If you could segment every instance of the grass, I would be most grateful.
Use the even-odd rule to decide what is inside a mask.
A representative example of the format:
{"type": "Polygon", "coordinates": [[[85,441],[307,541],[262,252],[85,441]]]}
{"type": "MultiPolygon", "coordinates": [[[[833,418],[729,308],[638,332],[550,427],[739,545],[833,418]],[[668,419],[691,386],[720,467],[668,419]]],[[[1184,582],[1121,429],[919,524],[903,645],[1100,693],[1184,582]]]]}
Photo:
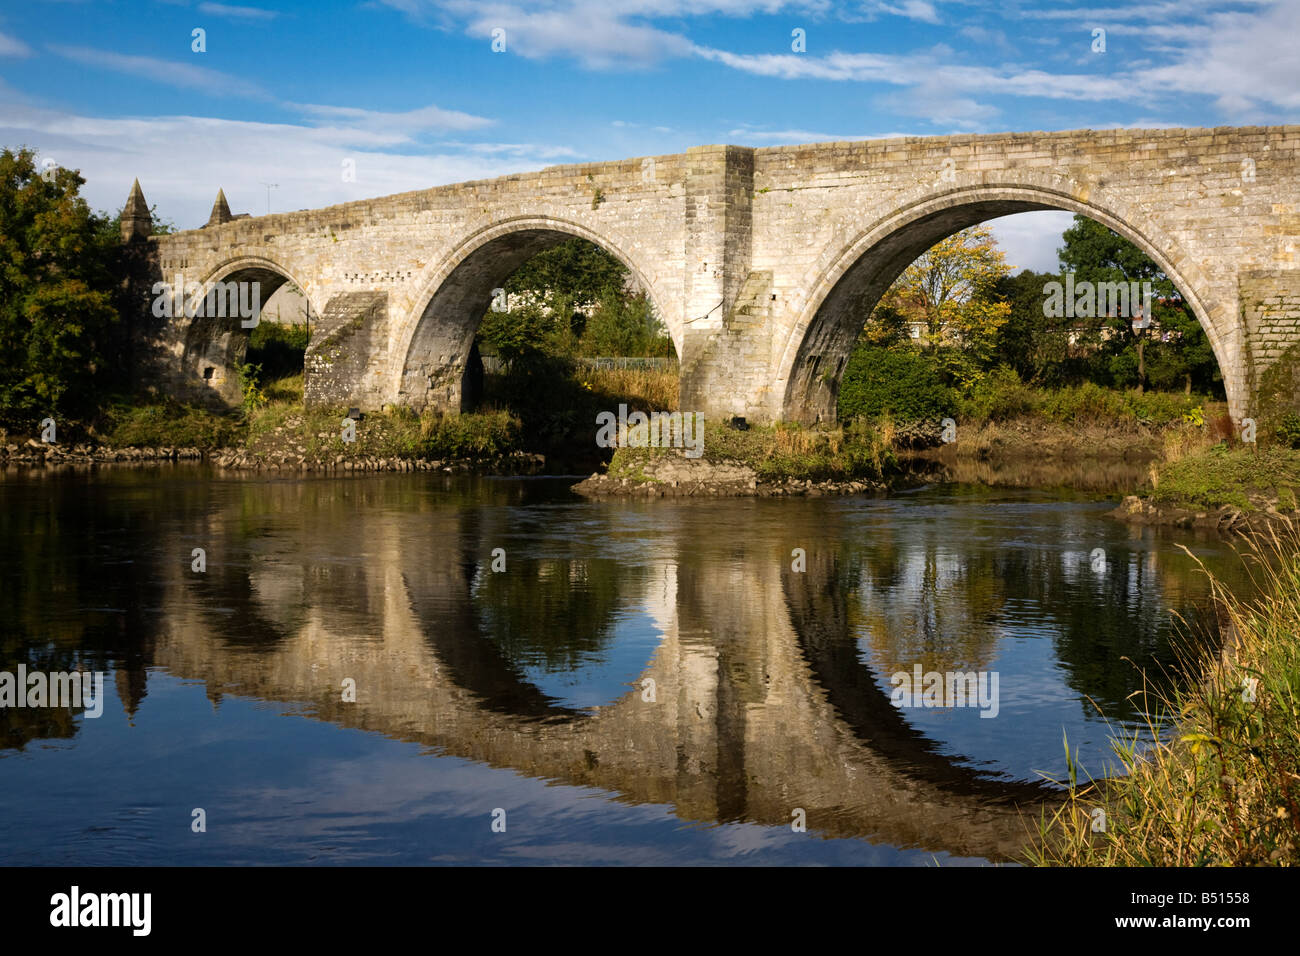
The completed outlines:
{"type": "Polygon", "coordinates": [[[1135,737],[1113,741],[1125,774],[1101,781],[1080,782],[1080,769],[1071,760],[1066,801],[1052,816],[1042,813],[1026,860],[1033,865],[1110,866],[1224,866],[1295,865],[1300,862],[1300,635],[1300,535],[1293,524],[1280,533],[1252,535],[1244,555],[1252,569],[1259,596],[1248,600],[1232,595],[1211,576],[1213,601],[1236,642],[1230,653],[1220,655],[1188,642],[1183,668],[1203,677],[1157,698],[1148,729],[1157,747],[1141,749],[1135,737]],[[1104,812],[1104,829],[1094,830],[1097,809],[1104,812]]]}
{"type": "Polygon", "coordinates": [[[98,429],[98,439],[110,447],[186,447],[207,450],[231,446],[239,442],[243,431],[243,425],[237,413],[222,413],[169,400],[159,400],[140,403],[123,398],[114,401],[106,409],[98,429]]]}
{"type": "Polygon", "coordinates": [[[400,408],[365,414],[355,425],[355,441],[343,441],[345,408],[303,408],[299,403],[284,401],[266,404],[250,413],[243,447],[257,456],[285,452],[317,461],[339,457],[420,458],[449,459],[497,457],[522,448],[519,421],[505,410],[447,416],[428,411],[421,416],[400,408]]]}
{"type": "Polygon", "coordinates": [[[1300,488],[1300,451],[1278,447],[1230,446],[1220,443],[1203,450],[1167,461],[1154,470],[1151,499],[1158,503],[1210,510],[1229,505],[1248,511],[1258,510],[1259,499],[1279,501],[1279,511],[1286,503],[1294,506],[1296,490],[1300,488]]]}
{"type": "Polygon", "coordinates": [[[354,442],[343,442],[344,407],[307,409],[302,406],[303,376],[298,374],[266,382],[260,389],[266,399],[252,407],[221,412],[169,400],[147,401],[116,399],[105,411],[95,437],[110,447],[193,447],[208,451],[224,448],[242,448],[255,455],[265,456],[285,453],[315,460],[332,459],[340,455],[355,457],[458,459],[498,457],[524,447],[519,419],[507,412],[498,409],[449,417],[430,412],[420,415],[396,408],[367,414],[356,424],[354,442]]]}
{"type": "MultiPolygon", "coordinates": [[[[753,425],[744,431],[705,421],[702,459],[711,462],[735,462],[751,467],[762,481],[772,481],[787,478],[803,480],[826,480],[879,479],[892,472],[897,464],[885,432],[859,421],[841,427],[813,428],[793,424],[753,425]]],[[[611,477],[642,479],[644,463],[654,456],[677,453],[668,449],[640,448],[619,448],[611,461],[608,472],[611,477]]]]}
{"type": "Polygon", "coordinates": [[[1041,388],[1023,384],[1013,375],[993,375],[972,389],[972,393],[958,401],[958,414],[963,421],[1008,421],[1017,419],[1038,418],[1065,425],[1099,425],[1128,430],[1176,425],[1205,420],[1205,409],[1217,404],[1207,397],[1167,392],[1109,389],[1090,383],[1054,389],[1041,388]]]}

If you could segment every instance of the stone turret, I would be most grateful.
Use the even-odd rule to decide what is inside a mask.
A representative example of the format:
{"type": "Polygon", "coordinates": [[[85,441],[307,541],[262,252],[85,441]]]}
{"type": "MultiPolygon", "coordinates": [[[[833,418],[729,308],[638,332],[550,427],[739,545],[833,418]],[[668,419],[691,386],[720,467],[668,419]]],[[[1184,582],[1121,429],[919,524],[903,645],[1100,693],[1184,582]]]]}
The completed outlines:
{"type": "Polygon", "coordinates": [[[209,226],[219,225],[223,223],[231,221],[234,217],[231,212],[223,190],[219,188],[209,219],[206,225],[209,226]]]}
{"type": "Polygon", "coordinates": [[[121,215],[120,224],[122,241],[126,243],[145,240],[152,234],[153,225],[150,211],[142,192],[138,179],[136,179],[121,215]]]}

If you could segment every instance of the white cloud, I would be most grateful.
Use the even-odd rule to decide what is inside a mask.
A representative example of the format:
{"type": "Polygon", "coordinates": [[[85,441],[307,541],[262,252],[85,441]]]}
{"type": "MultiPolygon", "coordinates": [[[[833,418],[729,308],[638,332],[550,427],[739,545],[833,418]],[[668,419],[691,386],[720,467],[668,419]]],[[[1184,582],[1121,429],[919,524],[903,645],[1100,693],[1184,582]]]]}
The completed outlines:
{"type": "Polygon", "coordinates": [[[19,38],[0,32],[0,56],[25,57],[32,55],[32,50],[19,38]]]}
{"type": "Polygon", "coordinates": [[[232,5],[210,2],[202,2],[197,6],[200,11],[211,15],[239,20],[270,20],[278,17],[280,12],[251,7],[232,5]]]}
{"type": "Polygon", "coordinates": [[[1181,93],[1199,93],[1214,97],[1228,118],[1247,109],[1246,104],[1263,105],[1286,111],[1286,117],[1295,118],[1300,109],[1300,58],[1296,54],[1296,38],[1300,33],[1300,4],[1286,1],[1257,16],[1238,14],[1218,14],[1211,17],[1204,41],[1184,50],[1174,63],[1142,70],[1138,76],[1150,89],[1181,93]]]}
{"type": "Polygon", "coordinates": [[[952,63],[950,51],[942,50],[920,54],[832,53],[822,57],[793,54],[737,54],[711,48],[695,47],[697,55],[752,74],[787,79],[810,79],[885,83],[898,86],[925,86],[948,92],[975,92],[987,95],[1014,95],[1086,101],[1132,100],[1135,86],[1130,78],[1122,75],[1054,74],[1039,70],[1010,67],[964,66],[952,63]]]}
{"type": "Polygon", "coordinates": [[[876,8],[885,13],[932,24],[937,24],[941,22],[933,4],[922,0],[905,0],[901,4],[879,3],[871,4],[876,8]]]}
{"type": "Polygon", "coordinates": [[[284,104],[305,115],[324,120],[336,120],[344,122],[348,128],[381,134],[386,133],[401,137],[392,142],[405,141],[414,132],[437,130],[471,130],[492,126],[495,120],[431,105],[408,111],[388,112],[351,107],[313,104],[284,104]]]}
{"type": "Polygon", "coordinates": [[[739,145],[750,143],[765,143],[773,145],[782,145],[827,142],[853,141],[896,138],[915,135],[915,133],[851,134],[838,134],[798,129],[764,130],[743,127],[729,130],[726,135],[729,141],[739,145]]]}
{"type": "Polygon", "coordinates": [[[0,119],[0,141],[29,144],[64,167],[78,169],[87,180],[83,193],[92,207],[113,211],[123,205],[133,179],[138,176],[148,202],[183,229],[205,223],[218,188],[223,188],[235,212],[266,213],[266,181],[280,184],[271,197],[273,211],[297,210],[541,168],[554,162],[554,148],[511,144],[439,145],[420,155],[402,155],[370,150],[366,131],[275,123],[245,122],[194,116],[135,118],[96,118],[27,106],[7,107],[0,119]],[[356,182],[342,182],[343,160],[354,160],[356,182]]]}
{"type": "Polygon", "coordinates": [[[141,77],[161,85],[198,90],[212,96],[232,96],[254,98],[267,98],[266,92],[256,84],[228,74],[197,65],[142,56],[129,55],[79,46],[50,45],[48,49],[60,56],[94,67],[141,77]]]}
{"type": "Polygon", "coordinates": [[[998,218],[987,222],[999,246],[1006,255],[1006,262],[1017,272],[1027,269],[1039,272],[1056,272],[1060,266],[1056,251],[1062,244],[1062,233],[1073,223],[1073,213],[1061,211],[1035,211],[998,218]]]}

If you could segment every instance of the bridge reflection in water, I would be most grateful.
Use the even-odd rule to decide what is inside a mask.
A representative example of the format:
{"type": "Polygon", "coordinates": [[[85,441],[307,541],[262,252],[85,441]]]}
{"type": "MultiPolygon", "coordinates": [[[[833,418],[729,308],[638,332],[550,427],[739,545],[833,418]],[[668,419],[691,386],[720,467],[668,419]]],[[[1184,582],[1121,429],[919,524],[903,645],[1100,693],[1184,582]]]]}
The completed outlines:
{"type": "MultiPolygon", "coordinates": [[[[898,669],[996,670],[1004,611],[1019,601],[1047,604],[1069,590],[1088,589],[1052,640],[1076,691],[1118,707],[1132,688],[1121,667],[1091,667],[1088,660],[1116,653],[1115,646],[1094,647],[1101,617],[1118,614],[1147,651],[1158,611],[1136,601],[1172,560],[1158,552],[1097,584],[1078,563],[1003,542],[953,559],[942,519],[923,530],[880,521],[865,542],[856,521],[871,502],[572,503],[535,494],[528,481],[431,488],[426,479],[409,476],[361,481],[211,483],[190,502],[169,502],[188,517],[151,524],[147,514],[133,513],[125,522],[149,536],[156,566],[134,578],[163,613],[136,621],[129,653],[116,655],[119,692],[130,711],[140,704],[150,667],[205,684],[214,702],[227,693],[293,705],[296,712],[560,784],[603,789],[622,801],[668,805],[683,821],[788,826],[799,807],[813,833],[991,860],[1017,859],[1027,833],[1023,814],[1053,796],[1025,766],[1010,774],[979,766],[925,732],[922,716],[890,705],[887,677],[898,669]],[[599,665],[618,672],[595,707],[568,698],[563,678],[599,665]],[[638,618],[654,636],[631,650],[615,646],[638,618]],[[194,575],[182,557],[200,540],[208,550],[208,571],[194,575]],[[807,550],[806,571],[791,570],[793,547],[807,550]],[[904,605],[887,599],[899,589],[923,596],[904,605]],[[491,571],[494,548],[505,549],[506,571],[491,571]],[[346,680],[355,681],[356,702],[342,699],[346,680]]],[[[1068,516],[1048,536],[1078,536],[1068,516]]],[[[983,724],[1019,720],[1005,702],[1001,719],[983,724]]]]}

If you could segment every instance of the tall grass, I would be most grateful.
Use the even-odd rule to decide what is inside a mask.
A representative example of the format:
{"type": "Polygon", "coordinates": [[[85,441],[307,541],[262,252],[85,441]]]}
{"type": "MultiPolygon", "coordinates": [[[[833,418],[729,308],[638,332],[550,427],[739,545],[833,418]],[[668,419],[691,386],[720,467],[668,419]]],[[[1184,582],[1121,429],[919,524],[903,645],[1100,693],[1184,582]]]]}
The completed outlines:
{"type": "Polygon", "coordinates": [[[597,393],[623,398],[633,407],[649,411],[672,411],[678,408],[679,369],[674,365],[665,369],[647,368],[578,368],[574,373],[586,389],[597,393]]]}
{"type": "Polygon", "coordinates": [[[1211,582],[1211,595],[1230,643],[1219,653],[1193,641],[1185,625],[1184,672],[1203,676],[1169,692],[1142,691],[1151,704],[1148,730],[1157,747],[1140,747],[1137,735],[1116,739],[1113,748],[1125,773],[1105,780],[1082,782],[1080,768],[1070,759],[1067,799],[1052,815],[1043,810],[1027,858],[1030,864],[1092,866],[1294,865],[1300,862],[1300,532],[1290,523],[1283,530],[1249,536],[1243,555],[1256,587],[1252,598],[1233,595],[1201,565],[1211,582]],[[1104,811],[1104,829],[1095,828],[1099,810],[1104,811]]]}

